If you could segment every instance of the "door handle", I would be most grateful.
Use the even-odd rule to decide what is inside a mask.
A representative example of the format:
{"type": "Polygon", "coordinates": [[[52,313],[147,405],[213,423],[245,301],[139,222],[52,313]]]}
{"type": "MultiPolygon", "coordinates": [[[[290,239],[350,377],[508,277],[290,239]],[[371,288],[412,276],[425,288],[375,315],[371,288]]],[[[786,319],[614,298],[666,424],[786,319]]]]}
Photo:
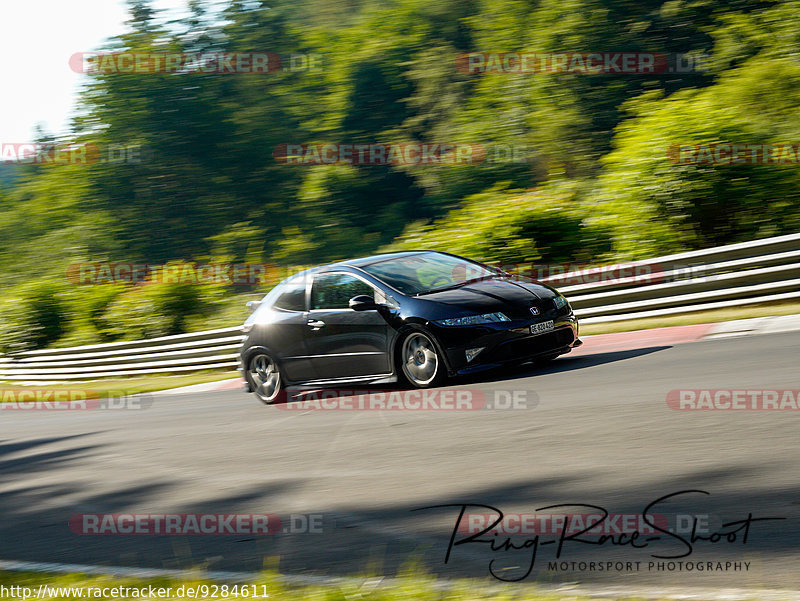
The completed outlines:
{"type": "Polygon", "coordinates": [[[323,327],[326,325],[324,321],[309,319],[307,323],[308,326],[313,328],[314,329],[318,329],[323,327]]]}

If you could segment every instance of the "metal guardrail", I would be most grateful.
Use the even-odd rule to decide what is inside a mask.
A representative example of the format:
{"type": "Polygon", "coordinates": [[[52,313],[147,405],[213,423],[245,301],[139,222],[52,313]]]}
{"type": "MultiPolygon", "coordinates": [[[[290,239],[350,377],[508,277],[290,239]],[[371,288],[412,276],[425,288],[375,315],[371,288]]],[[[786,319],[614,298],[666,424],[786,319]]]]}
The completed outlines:
{"type": "Polygon", "coordinates": [[[142,340],[90,345],[60,349],[47,349],[23,352],[13,357],[0,357],[0,380],[34,382],[46,382],[84,380],[113,377],[121,378],[151,374],[176,374],[211,369],[225,369],[232,370],[238,367],[238,349],[244,337],[241,326],[223,329],[142,340]]]}
{"type": "MultiPolygon", "coordinates": [[[[613,279],[603,279],[603,268],[591,271],[591,281],[587,281],[587,271],[575,271],[546,278],[541,281],[557,287],[570,301],[582,323],[590,324],[678,314],[749,304],[800,299],[800,233],[626,263],[622,266],[610,266],[607,272],[616,274],[613,279]]],[[[177,374],[209,369],[236,369],[238,365],[238,349],[244,337],[240,326],[209,331],[143,340],[24,352],[14,357],[0,357],[0,380],[34,382],[68,381],[162,373],[177,374]]]]}
{"type": "Polygon", "coordinates": [[[593,270],[588,275],[598,281],[569,284],[587,278],[587,271],[576,271],[542,279],[547,283],[557,287],[569,300],[581,322],[585,324],[601,323],[678,314],[757,303],[792,300],[800,297],[800,233],[749,242],[682,253],[612,266],[608,271],[615,276],[603,281],[603,269],[593,270]]]}

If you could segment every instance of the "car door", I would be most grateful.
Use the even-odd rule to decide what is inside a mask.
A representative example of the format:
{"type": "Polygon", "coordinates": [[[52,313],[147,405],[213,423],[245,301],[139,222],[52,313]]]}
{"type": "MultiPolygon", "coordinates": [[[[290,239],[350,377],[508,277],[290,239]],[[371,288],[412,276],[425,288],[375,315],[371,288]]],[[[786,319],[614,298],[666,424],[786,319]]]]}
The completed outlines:
{"type": "Polygon", "coordinates": [[[313,380],[318,378],[313,366],[306,343],[307,324],[308,316],[306,299],[308,278],[302,276],[287,282],[272,305],[269,324],[266,330],[267,338],[261,342],[277,352],[287,378],[293,381],[313,380]]]}
{"type": "Polygon", "coordinates": [[[388,346],[390,327],[377,310],[355,311],[349,308],[349,298],[360,295],[367,295],[379,302],[383,301],[382,293],[357,275],[344,272],[330,272],[316,275],[312,284],[306,336],[306,343],[316,372],[321,379],[345,378],[390,373],[388,346]]]}

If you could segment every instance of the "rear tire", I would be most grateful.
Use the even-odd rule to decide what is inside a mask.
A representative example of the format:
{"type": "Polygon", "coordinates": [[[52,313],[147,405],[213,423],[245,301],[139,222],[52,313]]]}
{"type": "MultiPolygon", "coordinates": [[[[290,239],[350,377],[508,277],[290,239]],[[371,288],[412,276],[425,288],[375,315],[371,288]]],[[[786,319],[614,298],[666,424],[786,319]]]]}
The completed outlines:
{"type": "Polygon", "coordinates": [[[247,368],[245,374],[248,384],[251,390],[259,400],[268,405],[275,403],[278,399],[283,388],[283,379],[278,365],[273,358],[263,351],[258,351],[248,361],[247,368]]]}
{"type": "Polygon", "coordinates": [[[446,377],[447,368],[432,336],[423,330],[415,329],[407,333],[400,342],[397,357],[397,371],[399,376],[412,387],[419,388],[429,388],[439,385],[446,377]]]}

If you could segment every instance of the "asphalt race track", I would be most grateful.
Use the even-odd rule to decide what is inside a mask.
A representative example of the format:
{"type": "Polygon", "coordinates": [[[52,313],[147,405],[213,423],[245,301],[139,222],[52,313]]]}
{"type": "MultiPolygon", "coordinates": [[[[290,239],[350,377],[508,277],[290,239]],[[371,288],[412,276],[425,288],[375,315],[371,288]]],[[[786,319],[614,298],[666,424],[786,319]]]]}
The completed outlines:
{"type": "Polygon", "coordinates": [[[751,522],[746,543],[741,529],[735,541],[696,541],[691,556],[671,560],[701,562],[704,569],[647,568],[654,555],[682,555],[688,547],[665,533],[644,548],[565,542],[559,562],[576,562],[565,571],[548,569],[557,544],[540,545],[535,565],[526,581],[702,586],[800,588],[800,411],[678,411],[666,405],[667,392],[676,389],[799,389],[800,332],[712,340],[563,357],[544,369],[531,367],[453,383],[451,387],[482,391],[489,399],[515,393],[528,401],[528,408],[464,411],[297,411],[263,406],[252,396],[236,391],[154,396],[152,406],[144,410],[90,411],[2,411],[0,422],[0,559],[168,568],[203,566],[217,570],[256,571],[268,564],[287,574],[356,575],[369,571],[391,575],[411,559],[442,577],[489,578],[489,565],[507,580],[523,576],[530,563],[531,549],[493,551],[486,542],[455,546],[446,565],[444,560],[459,507],[412,511],[421,507],[467,503],[489,505],[508,513],[523,513],[554,504],[577,503],[603,507],[611,513],[640,514],[652,500],[690,488],[709,492],[684,494],[654,510],[666,515],[708,515],[708,535],[726,523],[769,516],[787,519],[751,522]],[[265,536],[229,535],[81,535],[69,529],[70,517],[82,513],[235,513],[276,513],[291,531],[265,536]],[[590,570],[589,562],[640,562],[639,569],[590,570]],[[717,562],[749,563],[749,568],[717,570],[717,562]],[[315,532],[304,532],[306,519],[291,516],[311,514],[315,532]]]}

